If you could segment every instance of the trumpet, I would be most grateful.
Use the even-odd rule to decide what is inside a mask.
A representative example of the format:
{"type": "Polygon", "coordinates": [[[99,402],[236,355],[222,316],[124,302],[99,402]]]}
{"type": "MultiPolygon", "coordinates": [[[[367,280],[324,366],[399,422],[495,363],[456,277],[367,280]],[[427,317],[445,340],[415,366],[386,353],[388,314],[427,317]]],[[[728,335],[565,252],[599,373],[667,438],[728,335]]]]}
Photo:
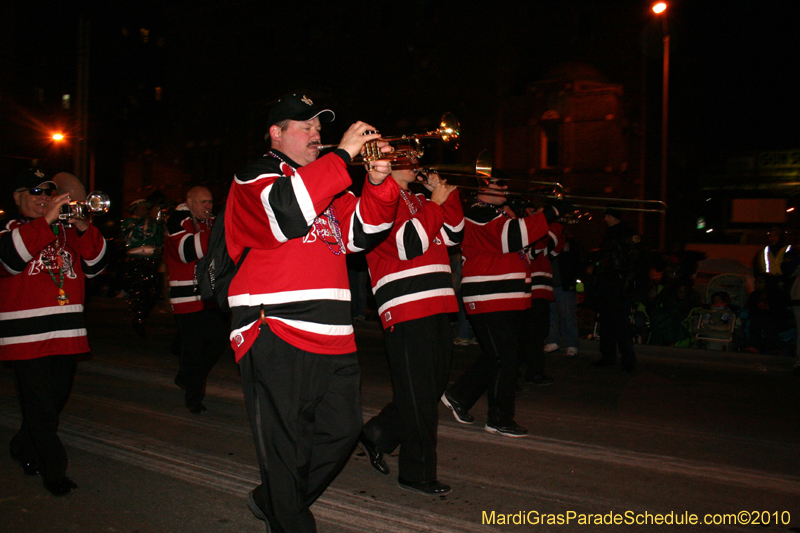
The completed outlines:
{"type": "Polygon", "coordinates": [[[64,221],[72,219],[77,219],[81,220],[85,219],[91,214],[104,214],[108,212],[110,207],[110,199],[108,195],[100,191],[95,191],[87,196],[85,201],[73,201],[67,204],[61,205],[61,211],[59,215],[59,220],[64,221]]]}
{"type": "MultiPolygon", "coordinates": [[[[379,140],[366,142],[363,152],[351,161],[350,165],[363,165],[379,160],[383,160],[398,164],[395,168],[415,168],[418,164],[418,159],[424,155],[424,148],[419,139],[432,138],[438,138],[447,146],[452,149],[457,149],[460,135],[460,124],[453,114],[448,112],[441,117],[439,127],[435,130],[417,134],[394,137],[383,137],[379,140]],[[381,153],[378,142],[386,142],[394,148],[393,152],[381,153]]],[[[320,144],[315,146],[319,150],[337,148],[337,144],[320,144]]],[[[364,134],[376,133],[372,131],[364,134]]]]}

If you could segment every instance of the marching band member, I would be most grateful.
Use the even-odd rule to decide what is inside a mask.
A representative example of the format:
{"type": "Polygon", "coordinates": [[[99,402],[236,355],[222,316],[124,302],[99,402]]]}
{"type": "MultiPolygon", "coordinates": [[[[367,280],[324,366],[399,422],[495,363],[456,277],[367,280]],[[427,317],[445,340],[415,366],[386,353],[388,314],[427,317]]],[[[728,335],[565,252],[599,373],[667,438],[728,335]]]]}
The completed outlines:
{"type": "Polygon", "coordinates": [[[66,476],[68,461],[66,451],[57,434],[60,413],[68,399],[76,367],[76,355],[89,351],[84,315],[85,279],[97,276],[107,263],[106,243],[99,230],[86,220],[70,218],[65,225],[59,218],[61,207],[70,201],[69,194],[56,195],[56,184],[37,169],[27,169],[15,177],[14,199],[21,216],[9,222],[0,232],[0,294],[0,360],[11,362],[16,376],[22,417],[22,426],[10,443],[10,455],[21,464],[25,473],[31,475],[41,474],[46,490],[57,496],[67,495],[78,486],[66,476]]]}
{"type": "MultiPolygon", "coordinates": [[[[527,311],[531,308],[531,265],[524,249],[548,234],[548,220],[553,220],[559,215],[556,206],[549,206],[543,211],[524,218],[517,218],[511,209],[505,206],[505,197],[499,194],[479,193],[465,217],[466,223],[464,241],[462,245],[464,259],[462,285],[462,293],[465,307],[483,352],[475,362],[442,396],[442,401],[453,413],[459,423],[472,424],[475,418],[468,411],[485,391],[488,395],[488,420],[485,426],[487,432],[512,437],[523,437],[529,432],[514,421],[515,407],[515,390],[520,362],[527,341],[525,337],[528,329],[527,311]]],[[[506,190],[502,171],[494,170],[488,189],[506,190]]]]}
{"type": "Polygon", "coordinates": [[[203,402],[207,377],[227,345],[228,320],[214,302],[203,301],[194,289],[195,263],[208,252],[210,232],[214,222],[212,214],[213,200],[211,192],[204,186],[195,186],[188,191],[185,204],[179,205],[169,217],[165,247],[165,260],[169,277],[170,301],[178,327],[180,338],[179,371],[174,381],[185,393],[185,406],[194,414],[199,414],[207,410],[203,402]]]}
{"type": "Polygon", "coordinates": [[[399,185],[401,199],[392,231],[387,239],[367,254],[373,289],[382,323],[393,389],[393,398],[379,414],[365,424],[360,443],[374,467],[383,474],[390,472],[382,456],[400,447],[398,484],[402,488],[427,494],[448,494],[452,488],[437,480],[437,458],[438,402],[446,387],[453,350],[453,334],[448,314],[458,312],[458,306],[453,288],[447,247],[457,245],[463,236],[464,220],[458,190],[442,181],[436,173],[428,174],[425,184],[431,194],[430,200],[409,190],[409,185],[416,180],[417,172],[413,170],[392,171],[392,177],[399,185]]]}
{"type": "Polygon", "coordinates": [[[248,504],[255,517],[268,520],[272,532],[312,532],[317,530],[309,506],[322,494],[349,457],[361,431],[360,374],[352,324],[345,254],[363,251],[383,239],[390,230],[397,210],[398,188],[394,180],[386,180],[390,170],[388,161],[373,162],[360,199],[345,190],[352,184],[346,166],[361,150],[366,142],[380,139],[369,125],[358,121],[345,132],[337,149],[319,158],[320,128],[335,118],[332,110],[319,110],[306,95],[284,96],[273,107],[268,118],[270,151],[235,175],[227,201],[225,226],[227,249],[237,264],[245,250],[249,250],[230,286],[228,297],[233,316],[231,342],[240,366],[245,399],[258,454],[262,484],[248,496],[248,504]]]}

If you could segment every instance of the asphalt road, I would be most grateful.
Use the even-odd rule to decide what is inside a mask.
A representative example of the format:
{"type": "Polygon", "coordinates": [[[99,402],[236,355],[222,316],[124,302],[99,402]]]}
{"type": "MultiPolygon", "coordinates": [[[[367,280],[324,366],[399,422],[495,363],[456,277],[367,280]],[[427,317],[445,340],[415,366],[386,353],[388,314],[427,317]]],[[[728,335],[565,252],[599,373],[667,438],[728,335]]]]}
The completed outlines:
{"type": "MultiPolygon", "coordinates": [[[[392,473],[385,477],[372,470],[359,450],[313,509],[320,532],[647,531],[683,530],[698,531],[800,531],[800,378],[791,375],[791,358],[637,346],[640,368],[632,377],[612,368],[595,369],[589,362],[598,356],[596,342],[582,341],[578,357],[549,356],[547,369],[556,382],[546,387],[523,385],[518,396],[516,420],[531,431],[528,437],[516,440],[483,432],[486,409],[485,398],[474,407],[475,426],[458,425],[445,407],[440,407],[439,478],[454,487],[448,496],[428,497],[400,490],[396,483],[397,457],[387,459],[392,473]],[[694,519],[696,526],[675,525],[694,519]],[[660,519],[672,525],[654,525],[660,519]]],[[[94,299],[87,309],[93,358],[80,363],[71,398],[63,413],[60,433],[70,455],[69,475],[80,487],[68,497],[55,498],[44,490],[39,477],[26,477],[5,452],[0,455],[0,532],[264,532],[264,525],[249,513],[244,499],[259,479],[236,366],[227,352],[210,375],[205,414],[192,416],[183,406],[182,393],[173,383],[178,360],[168,352],[175,332],[173,318],[163,309],[152,316],[145,340],[132,335],[120,300],[94,299]]],[[[357,336],[362,364],[362,395],[365,419],[375,414],[392,397],[378,323],[357,323],[357,336]]],[[[0,441],[5,447],[20,423],[11,371],[0,368],[0,441]]],[[[457,347],[451,379],[455,379],[477,354],[478,347],[457,347]]]]}

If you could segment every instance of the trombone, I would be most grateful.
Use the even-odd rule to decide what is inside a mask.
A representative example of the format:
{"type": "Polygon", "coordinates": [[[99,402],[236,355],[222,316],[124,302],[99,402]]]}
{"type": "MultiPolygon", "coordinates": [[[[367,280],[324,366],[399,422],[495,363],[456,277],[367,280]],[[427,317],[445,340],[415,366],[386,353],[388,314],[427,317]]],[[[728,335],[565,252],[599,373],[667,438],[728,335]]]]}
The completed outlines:
{"type": "MultiPolygon", "coordinates": [[[[384,137],[375,141],[370,141],[365,144],[363,153],[355,157],[349,164],[358,165],[368,164],[378,160],[382,160],[400,163],[393,168],[415,168],[418,164],[417,160],[424,155],[424,148],[419,139],[432,138],[437,138],[444,142],[450,149],[457,149],[460,135],[460,124],[453,114],[448,112],[441,117],[439,127],[435,130],[423,133],[393,137],[384,137]],[[394,152],[382,153],[377,142],[387,142],[394,147],[394,152]]],[[[331,144],[323,145],[316,145],[318,150],[336,148],[339,144],[331,144]]]]}
{"type": "Polygon", "coordinates": [[[565,188],[561,183],[513,178],[502,180],[510,182],[528,185],[541,186],[539,190],[513,190],[491,189],[487,187],[492,173],[492,163],[488,156],[487,151],[483,150],[479,155],[474,164],[465,165],[455,164],[432,165],[424,168],[413,168],[419,172],[436,172],[440,174],[461,177],[468,177],[477,180],[477,185],[451,184],[461,189],[476,191],[481,194],[508,197],[528,197],[566,201],[577,208],[602,210],[612,207],[617,210],[648,213],[666,213],[667,204],[659,200],[634,199],[572,195],[567,194],[565,188]],[[575,200],[602,203],[574,203],[575,200]],[[627,204],[622,206],[617,204],[627,204]]]}

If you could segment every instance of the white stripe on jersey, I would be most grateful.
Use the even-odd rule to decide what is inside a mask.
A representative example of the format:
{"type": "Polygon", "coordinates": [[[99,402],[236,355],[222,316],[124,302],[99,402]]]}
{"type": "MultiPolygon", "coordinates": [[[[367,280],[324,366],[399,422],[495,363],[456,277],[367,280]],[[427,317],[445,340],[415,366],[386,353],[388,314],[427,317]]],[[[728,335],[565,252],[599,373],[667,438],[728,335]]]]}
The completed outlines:
{"type": "Polygon", "coordinates": [[[59,339],[79,337],[84,337],[88,334],[85,328],[80,329],[62,330],[57,330],[39,334],[34,334],[12,337],[0,338],[0,345],[4,346],[7,345],[30,343],[46,341],[54,339],[59,339]]]}
{"type": "Polygon", "coordinates": [[[237,307],[250,307],[262,305],[271,305],[289,303],[304,301],[323,300],[351,301],[350,289],[306,289],[308,290],[287,291],[271,293],[257,294],[250,294],[246,293],[228,297],[230,308],[237,307]]]}
{"type": "Polygon", "coordinates": [[[49,315],[79,313],[83,313],[84,307],[82,304],[75,304],[71,305],[45,307],[16,311],[0,313],[0,320],[22,319],[39,317],[49,315]]]}
{"type": "Polygon", "coordinates": [[[442,264],[435,264],[431,265],[426,265],[397,272],[392,273],[385,276],[376,282],[372,292],[376,292],[385,284],[401,279],[418,276],[431,273],[445,272],[451,274],[450,266],[442,264]]]}
{"type": "Polygon", "coordinates": [[[388,301],[380,307],[378,311],[379,315],[388,309],[407,303],[419,301],[426,299],[447,296],[455,296],[455,291],[451,288],[443,288],[411,293],[395,298],[388,301]]]}

